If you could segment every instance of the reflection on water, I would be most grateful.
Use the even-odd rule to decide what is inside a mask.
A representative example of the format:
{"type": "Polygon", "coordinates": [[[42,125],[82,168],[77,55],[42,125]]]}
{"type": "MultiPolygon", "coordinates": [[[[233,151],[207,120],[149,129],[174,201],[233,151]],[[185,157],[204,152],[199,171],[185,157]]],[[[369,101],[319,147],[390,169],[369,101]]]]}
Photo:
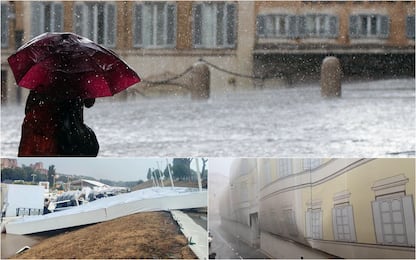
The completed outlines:
{"type": "MultiPolygon", "coordinates": [[[[415,79],[388,80],[360,83],[343,84],[342,99],[321,99],[319,84],[282,89],[268,89],[256,91],[236,91],[214,96],[208,101],[193,101],[188,98],[142,99],[112,103],[107,101],[99,102],[92,108],[85,110],[85,123],[94,129],[100,143],[100,156],[263,156],[277,156],[352,157],[363,156],[367,157],[400,156],[414,156],[415,146],[415,79]]],[[[1,133],[2,156],[16,156],[24,108],[10,105],[2,108],[1,133]]]]}

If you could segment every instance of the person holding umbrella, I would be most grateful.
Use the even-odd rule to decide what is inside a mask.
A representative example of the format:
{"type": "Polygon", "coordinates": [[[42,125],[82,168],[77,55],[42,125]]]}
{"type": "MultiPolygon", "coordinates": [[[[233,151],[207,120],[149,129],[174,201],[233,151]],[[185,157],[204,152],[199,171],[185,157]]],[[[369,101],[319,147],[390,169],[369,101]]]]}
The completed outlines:
{"type": "Polygon", "coordinates": [[[44,33],[30,41],[17,50],[8,60],[17,84],[30,90],[25,109],[25,118],[22,125],[22,134],[19,149],[18,156],[97,156],[99,148],[97,139],[93,131],[83,123],[83,107],[92,107],[97,97],[111,96],[140,81],[140,77],[123,61],[112,51],[85,38],[72,33],[44,33]]]}

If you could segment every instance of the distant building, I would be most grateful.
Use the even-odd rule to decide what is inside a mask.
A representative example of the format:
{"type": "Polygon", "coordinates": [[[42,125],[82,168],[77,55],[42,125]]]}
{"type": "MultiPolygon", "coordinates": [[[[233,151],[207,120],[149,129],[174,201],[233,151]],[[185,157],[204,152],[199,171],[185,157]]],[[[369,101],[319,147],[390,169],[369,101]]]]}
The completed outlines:
{"type": "Polygon", "coordinates": [[[46,168],[45,170],[42,162],[37,162],[33,164],[29,164],[31,165],[29,167],[33,169],[33,170],[45,175],[49,174],[48,173],[48,171],[46,168]]]}
{"type": "Polygon", "coordinates": [[[282,79],[288,81],[317,79],[321,60],[328,55],[334,55],[340,58],[346,76],[376,77],[387,76],[414,76],[415,20],[415,1],[218,1],[168,1],[164,2],[144,1],[1,1],[1,86],[2,100],[22,100],[27,91],[16,88],[12,74],[8,66],[7,59],[21,44],[46,31],[70,31],[87,37],[112,49],[121,56],[145,79],[155,80],[182,73],[201,58],[218,67],[211,67],[211,91],[222,91],[229,89],[278,84],[282,79]],[[248,76],[255,75],[256,79],[228,73],[224,70],[248,76]]]}
{"type": "Polygon", "coordinates": [[[223,197],[220,206],[222,222],[225,229],[249,243],[258,246],[269,255],[273,257],[282,256],[283,252],[279,251],[283,246],[292,247],[294,241],[302,245],[285,258],[313,258],[309,250],[301,250],[306,246],[343,258],[410,258],[415,259],[415,173],[415,160],[411,158],[407,159],[395,159],[391,158],[379,159],[296,159],[287,158],[279,159],[269,158],[265,159],[242,159],[235,162],[231,171],[230,187],[223,197]]]}
{"type": "Polygon", "coordinates": [[[17,159],[1,158],[1,169],[8,168],[9,168],[13,169],[18,167],[17,163],[17,159]]]}

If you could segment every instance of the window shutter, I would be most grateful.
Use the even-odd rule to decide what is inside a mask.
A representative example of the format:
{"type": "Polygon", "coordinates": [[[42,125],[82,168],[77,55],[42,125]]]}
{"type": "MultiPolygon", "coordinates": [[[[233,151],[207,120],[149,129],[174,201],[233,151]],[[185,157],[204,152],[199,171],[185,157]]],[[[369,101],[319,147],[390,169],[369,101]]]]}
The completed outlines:
{"type": "Polygon", "coordinates": [[[104,41],[107,46],[113,47],[115,46],[116,36],[116,25],[117,21],[116,12],[116,7],[115,5],[111,3],[107,3],[104,10],[105,24],[104,33],[105,41],[104,41]]]}
{"type": "Polygon", "coordinates": [[[31,5],[31,38],[32,38],[41,34],[42,32],[43,25],[44,21],[43,16],[44,12],[42,12],[43,6],[41,2],[32,2],[31,5]]]}
{"type": "Polygon", "coordinates": [[[168,4],[167,7],[167,44],[170,45],[175,45],[176,39],[176,5],[172,4],[168,4]]]}
{"type": "Polygon", "coordinates": [[[227,10],[225,11],[227,12],[226,19],[227,20],[226,29],[227,45],[235,46],[236,34],[236,8],[235,4],[227,4],[226,7],[227,10]]]}
{"type": "Polygon", "coordinates": [[[337,208],[332,208],[332,218],[333,228],[334,240],[339,240],[338,230],[337,227],[336,222],[336,218],[337,208]]]}
{"type": "Polygon", "coordinates": [[[305,215],[305,226],[306,236],[307,238],[311,238],[312,237],[311,226],[311,212],[312,211],[308,210],[305,215]]]}
{"type": "Polygon", "coordinates": [[[336,16],[330,16],[329,19],[329,37],[332,38],[337,38],[338,36],[338,17],[336,16]]]}
{"type": "Polygon", "coordinates": [[[405,222],[406,231],[408,244],[412,246],[415,246],[415,229],[414,225],[415,221],[414,211],[412,199],[412,196],[404,196],[406,197],[402,197],[402,200],[405,222]]]}
{"type": "Polygon", "coordinates": [[[319,212],[319,217],[318,221],[319,225],[319,239],[322,239],[323,237],[323,212],[321,209],[319,212]]]}
{"type": "Polygon", "coordinates": [[[380,211],[380,203],[377,201],[372,201],[372,206],[373,216],[374,226],[376,238],[377,243],[378,243],[382,244],[383,242],[382,225],[380,211]]]}
{"type": "Polygon", "coordinates": [[[194,24],[193,37],[194,45],[201,45],[202,43],[202,4],[196,4],[194,7],[194,24]]]}
{"type": "Polygon", "coordinates": [[[290,15],[292,16],[288,16],[289,28],[289,32],[288,34],[290,38],[295,38],[297,35],[297,16],[296,16],[290,15]]]}
{"type": "Polygon", "coordinates": [[[8,32],[8,5],[3,3],[1,3],[1,43],[1,47],[6,48],[8,47],[8,39],[9,41],[8,32]]]}
{"type": "Polygon", "coordinates": [[[358,38],[359,32],[359,17],[356,15],[351,15],[349,19],[349,29],[350,37],[353,38],[358,38]]]}
{"type": "Polygon", "coordinates": [[[353,209],[351,205],[350,205],[346,207],[347,211],[347,214],[349,223],[348,223],[351,236],[350,241],[352,242],[356,242],[356,235],[354,222],[353,209]]]}
{"type": "Polygon", "coordinates": [[[257,36],[260,37],[265,37],[265,16],[263,15],[258,15],[256,21],[256,26],[257,36]]]}
{"type": "Polygon", "coordinates": [[[225,6],[223,3],[220,3],[216,4],[216,45],[219,46],[223,46],[225,41],[226,30],[223,29],[227,28],[226,24],[227,22],[225,14],[224,16],[225,10],[224,12],[225,6]]]}
{"type": "Polygon", "coordinates": [[[143,13],[142,15],[143,9],[143,5],[141,4],[136,4],[134,7],[134,11],[133,24],[134,28],[133,29],[133,45],[136,47],[140,46],[143,44],[142,33],[142,25],[143,13]]]}
{"type": "Polygon", "coordinates": [[[298,34],[296,34],[300,37],[305,37],[306,33],[306,17],[304,16],[298,16],[298,34]]]}
{"type": "Polygon", "coordinates": [[[380,16],[380,36],[383,38],[387,38],[389,34],[389,18],[390,17],[382,15],[384,16],[380,16]]]}
{"type": "Polygon", "coordinates": [[[62,32],[63,30],[63,14],[64,8],[62,3],[53,3],[52,8],[52,13],[53,17],[52,22],[52,30],[55,32],[62,32]]]}
{"type": "Polygon", "coordinates": [[[408,38],[415,39],[415,17],[414,15],[412,16],[407,16],[406,21],[406,35],[408,38]]]}
{"type": "Polygon", "coordinates": [[[84,11],[84,5],[82,4],[75,4],[74,10],[73,21],[73,27],[76,34],[83,35],[84,33],[83,27],[85,14],[84,11]]]}

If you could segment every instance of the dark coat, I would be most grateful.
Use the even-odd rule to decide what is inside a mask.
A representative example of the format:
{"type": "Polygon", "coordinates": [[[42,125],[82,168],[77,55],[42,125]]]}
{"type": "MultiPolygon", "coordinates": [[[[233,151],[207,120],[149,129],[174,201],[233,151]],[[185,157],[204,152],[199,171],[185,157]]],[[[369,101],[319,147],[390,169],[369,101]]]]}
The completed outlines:
{"type": "MultiPolygon", "coordinates": [[[[22,125],[22,134],[20,143],[18,156],[98,156],[99,145],[94,132],[87,126],[83,123],[83,112],[84,100],[79,98],[64,100],[57,100],[38,93],[32,90],[28,97],[25,110],[25,118],[22,125]]],[[[91,106],[91,100],[88,100],[88,106],[91,106]]]]}

